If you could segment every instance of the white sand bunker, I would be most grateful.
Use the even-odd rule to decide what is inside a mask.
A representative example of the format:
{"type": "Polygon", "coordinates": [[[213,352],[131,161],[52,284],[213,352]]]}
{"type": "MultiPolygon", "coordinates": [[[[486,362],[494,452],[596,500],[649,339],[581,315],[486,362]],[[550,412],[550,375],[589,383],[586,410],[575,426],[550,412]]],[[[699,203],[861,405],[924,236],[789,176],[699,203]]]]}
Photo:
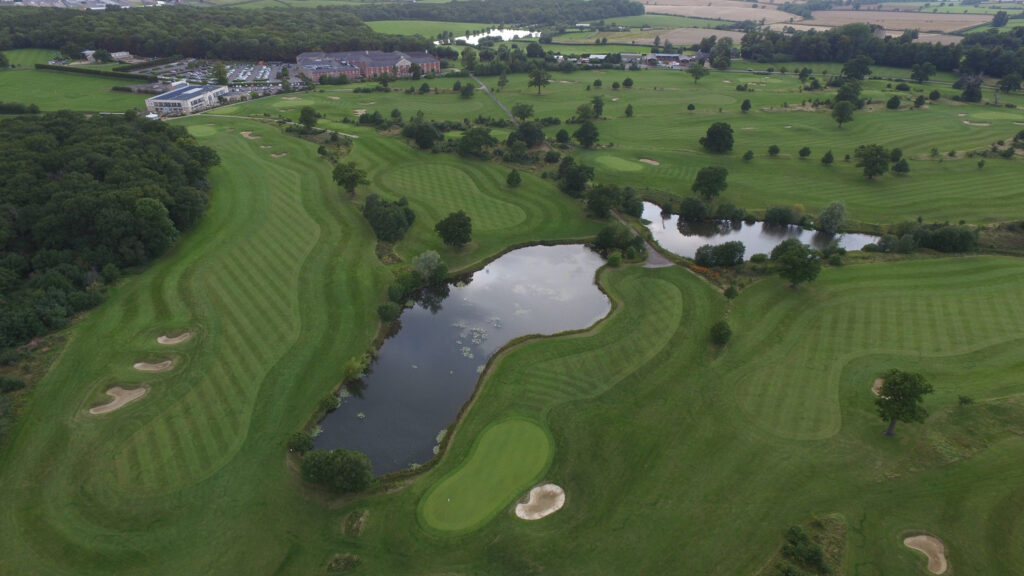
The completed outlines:
{"type": "Polygon", "coordinates": [[[260,148],[263,149],[268,149],[272,147],[273,146],[267,145],[261,145],[260,148]]]}
{"type": "Polygon", "coordinates": [[[285,153],[270,154],[274,158],[279,158],[283,157],[287,155],[286,151],[285,153]]]}
{"type": "Polygon", "coordinates": [[[1024,122],[1020,122],[1014,121],[1013,124],[1016,125],[1020,126],[1024,126],[1024,122]]]}
{"type": "Polygon", "coordinates": [[[644,163],[654,166],[659,166],[660,162],[658,161],[646,158],[642,158],[638,161],[644,163]]]}
{"type": "Polygon", "coordinates": [[[873,383],[871,390],[875,396],[880,396],[881,389],[884,384],[884,378],[877,378],[873,383]]]}
{"type": "Polygon", "coordinates": [[[283,97],[282,100],[291,101],[295,101],[301,99],[297,97],[283,97]]]}
{"type": "Polygon", "coordinates": [[[340,100],[340,97],[336,96],[330,96],[327,98],[334,100],[340,100]]]}
{"type": "Polygon", "coordinates": [[[967,113],[958,113],[957,116],[960,117],[966,117],[967,115],[967,113]]]}
{"type": "Polygon", "coordinates": [[[243,131],[239,133],[244,137],[244,138],[252,140],[258,139],[262,138],[259,136],[254,136],[252,132],[253,131],[243,131]]]}
{"type": "Polygon", "coordinates": [[[356,117],[362,116],[366,113],[366,109],[355,109],[353,112],[356,117]]]}
{"type": "Polygon", "coordinates": [[[988,122],[973,122],[965,120],[962,122],[966,125],[973,126],[989,126],[992,125],[988,122]]]}
{"type": "Polygon", "coordinates": [[[143,397],[147,392],[146,388],[125,389],[118,387],[109,388],[106,393],[114,399],[110,402],[103,405],[97,406],[89,410],[90,414],[97,415],[109,413],[114,411],[130,403],[143,397]]]}
{"type": "Polygon", "coordinates": [[[175,362],[174,360],[167,360],[159,363],[154,363],[138,362],[133,365],[134,369],[145,372],[163,372],[171,370],[174,366],[175,362]]]}
{"type": "Polygon", "coordinates": [[[946,572],[948,567],[944,544],[938,539],[932,536],[926,535],[918,535],[910,537],[904,539],[904,544],[908,547],[923,552],[928,558],[928,570],[934,574],[942,574],[946,572]]]}
{"type": "Polygon", "coordinates": [[[162,335],[157,338],[157,343],[164,345],[177,345],[189,341],[193,336],[193,332],[187,331],[175,336],[162,335]]]}
{"type": "Polygon", "coordinates": [[[563,488],[551,483],[534,487],[528,494],[527,502],[519,502],[516,506],[515,512],[518,517],[525,520],[535,520],[543,518],[561,509],[565,502],[565,494],[563,488]]]}

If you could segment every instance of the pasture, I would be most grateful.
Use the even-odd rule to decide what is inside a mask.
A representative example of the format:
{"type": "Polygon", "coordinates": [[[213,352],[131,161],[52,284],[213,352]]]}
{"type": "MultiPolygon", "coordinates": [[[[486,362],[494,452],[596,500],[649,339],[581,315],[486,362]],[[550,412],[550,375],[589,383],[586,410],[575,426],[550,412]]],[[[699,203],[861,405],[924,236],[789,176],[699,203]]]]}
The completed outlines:
{"type": "Polygon", "coordinates": [[[36,64],[44,64],[61,55],[58,50],[40,49],[23,49],[7,50],[3,52],[8,59],[11,65],[21,68],[32,68],[36,64]]]}
{"type": "Polygon", "coordinates": [[[3,71],[3,80],[0,84],[0,101],[35,104],[43,111],[70,110],[88,112],[123,112],[132,108],[145,110],[145,99],[148,95],[126,92],[112,91],[112,87],[132,84],[132,80],[122,80],[48,70],[33,69],[3,71]]]}

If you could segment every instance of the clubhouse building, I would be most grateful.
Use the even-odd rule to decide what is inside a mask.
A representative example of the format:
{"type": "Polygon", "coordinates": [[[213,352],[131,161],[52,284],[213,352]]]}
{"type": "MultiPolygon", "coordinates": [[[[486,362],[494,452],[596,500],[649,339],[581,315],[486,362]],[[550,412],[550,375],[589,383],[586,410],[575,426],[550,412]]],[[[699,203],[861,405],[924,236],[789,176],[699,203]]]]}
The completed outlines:
{"type": "Polygon", "coordinates": [[[228,94],[228,86],[206,85],[195,86],[186,84],[159,95],[146,99],[146,105],[148,112],[162,116],[176,116],[187,115],[211,108],[219,104],[220,98],[228,94]]]}
{"type": "Polygon", "coordinates": [[[440,63],[437,57],[426,52],[383,52],[371,51],[326,52],[308,52],[297,55],[297,64],[300,72],[316,82],[325,76],[329,77],[346,76],[352,80],[375,78],[385,74],[399,78],[412,77],[411,68],[413,64],[419,65],[422,74],[440,73],[440,63]]]}

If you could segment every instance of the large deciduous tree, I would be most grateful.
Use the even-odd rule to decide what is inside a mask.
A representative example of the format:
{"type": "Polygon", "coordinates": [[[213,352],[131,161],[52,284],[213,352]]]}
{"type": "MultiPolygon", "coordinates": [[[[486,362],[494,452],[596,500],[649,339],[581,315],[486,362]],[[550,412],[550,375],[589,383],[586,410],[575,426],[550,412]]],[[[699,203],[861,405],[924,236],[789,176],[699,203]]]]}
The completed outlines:
{"type": "Polygon", "coordinates": [[[472,227],[471,218],[461,210],[459,211],[450,213],[447,217],[440,221],[435,226],[435,230],[439,235],[445,244],[458,248],[470,242],[471,241],[472,227]]]}
{"type": "Polygon", "coordinates": [[[714,122],[708,129],[705,136],[700,139],[700,144],[708,151],[714,153],[724,153],[732,150],[734,141],[733,134],[733,130],[729,124],[724,122],[714,122]]]}
{"type": "Polygon", "coordinates": [[[879,397],[875,400],[876,408],[881,419],[890,423],[885,432],[886,436],[892,436],[897,422],[901,421],[906,423],[923,422],[927,416],[927,410],[922,406],[924,394],[933,393],[933,388],[921,374],[905,372],[895,369],[891,369],[883,375],[883,383],[879,392],[879,397]]]}
{"type": "Polygon", "coordinates": [[[307,129],[311,129],[315,127],[320,116],[312,106],[305,106],[301,108],[299,118],[299,123],[306,127],[307,129]]]}
{"type": "Polygon", "coordinates": [[[334,167],[332,176],[335,182],[349,193],[349,195],[354,195],[356,187],[361,184],[365,184],[369,183],[366,177],[366,172],[358,167],[354,162],[349,162],[345,163],[340,163],[334,167]]]}
{"type": "Polygon", "coordinates": [[[771,260],[775,262],[779,271],[779,275],[790,282],[791,287],[796,288],[800,283],[812,281],[817,277],[821,269],[821,264],[819,255],[807,246],[801,243],[797,239],[791,238],[779,244],[771,253],[771,260]]]}
{"type": "Polygon", "coordinates": [[[710,74],[710,72],[704,67],[702,63],[694,61],[690,65],[687,71],[693,78],[695,84],[701,79],[710,74]]]}
{"type": "Polygon", "coordinates": [[[863,168],[863,175],[869,179],[873,179],[876,176],[884,174],[888,171],[891,157],[889,152],[883,146],[876,144],[858,146],[855,150],[854,156],[857,160],[856,166],[863,168]]]}
{"type": "Polygon", "coordinates": [[[833,120],[837,122],[840,129],[844,123],[852,121],[854,117],[854,111],[855,107],[851,102],[845,101],[839,101],[834,104],[831,115],[833,120]]]}
{"type": "Polygon", "coordinates": [[[831,234],[837,233],[842,225],[845,217],[845,206],[843,202],[839,201],[834,201],[827,206],[820,214],[816,222],[818,230],[831,234]]]}
{"type": "Polygon", "coordinates": [[[707,202],[710,202],[720,195],[721,192],[727,188],[727,178],[728,172],[726,168],[717,166],[712,166],[700,169],[692,185],[691,190],[696,193],[707,202]]]}
{"type": "Polygon", "coordinates": [[[541,93],[541,89],[549,84],[550,84],[550,74],[544,69],[542,65],[538,64],[529,72],[528,77],[529,77],[528,84],[529,87],[536,87],[540,96],[541,93]]]}
{"type": "Polygon", "coordinates": [[[599,138],[599,133],[595,124],[587,119],[573,134],[573,137],[583,146],[586,148],[591,148],[595,145],[599,138]]]}

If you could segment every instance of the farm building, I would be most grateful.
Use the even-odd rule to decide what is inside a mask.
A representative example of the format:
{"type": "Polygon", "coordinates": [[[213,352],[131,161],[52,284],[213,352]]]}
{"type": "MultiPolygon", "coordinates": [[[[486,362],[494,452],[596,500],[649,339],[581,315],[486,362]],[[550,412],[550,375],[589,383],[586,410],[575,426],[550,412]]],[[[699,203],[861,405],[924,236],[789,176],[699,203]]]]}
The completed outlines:
{"type": "Polygon", "coordinates": [[[400,78],[413,76],[410,70],[413,64],[418,64],[423,74],[440,72],[440,63],[436,56],[425,52],[406,53],[402,52],[359,51],[329,53],[319,52],[309,52],[298,55],[297,64],[301,72],[316,82],[323,76],[338,76],[345,75],[351,79],[374,78],[385,74],[400,78]]]}
{"type": "Polygon", "coordinates": [[[174,116],[187,115],[210,108],[218,104],[221,96],[227,94],[229,87],[210,85],[194,86],[186,84],[159,95],[146,99],[147,111],[163,116],[174,116]]]}

